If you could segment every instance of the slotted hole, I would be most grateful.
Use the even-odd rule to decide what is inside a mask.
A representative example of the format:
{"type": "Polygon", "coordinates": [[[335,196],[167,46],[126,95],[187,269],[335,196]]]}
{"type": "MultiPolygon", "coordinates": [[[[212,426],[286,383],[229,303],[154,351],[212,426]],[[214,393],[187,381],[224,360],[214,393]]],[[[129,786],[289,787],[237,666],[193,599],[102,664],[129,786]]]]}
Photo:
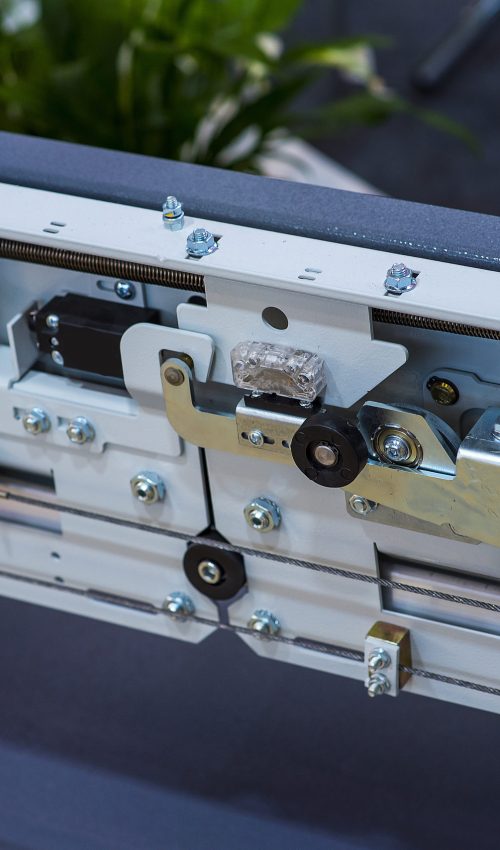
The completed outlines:
{"type": "Polygon", "coordinates": [[[315,277],[311,275],[301,274],[302,275],[298,275],[298,279],[305,280],[313,281],[316,279],[315,277]]]}
{"type": "Polygon", "coordinates": [[[304,272],[318,274],[322,273],[322,270],[315,268],[310,267],[306,267],[304,272]]]}
{"type": "Polygon", "coordinates": [[[64,223],[56,221],[51,221],[50,224],[56,227],[60,227],[58,228],[65,227],[66,225],[66,223],[64,223]]]}
{"type": "Polygon", "coordinates": [[[43,228],[43,232],[45,232],[53,234],[57,234],[59,231],[57,228],[53,227],[45,227],[47,228],[43,228]]]}

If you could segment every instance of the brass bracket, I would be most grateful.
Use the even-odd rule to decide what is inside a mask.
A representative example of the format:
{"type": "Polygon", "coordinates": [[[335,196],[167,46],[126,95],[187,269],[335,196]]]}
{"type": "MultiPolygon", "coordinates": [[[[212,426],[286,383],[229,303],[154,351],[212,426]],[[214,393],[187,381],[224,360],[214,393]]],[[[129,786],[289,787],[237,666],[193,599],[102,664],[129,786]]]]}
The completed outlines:
{"type": "Polygon", "coordinates": [[[409,630],[403,627],[383,622],[376,622],[369,631],[365,640],[365,663],[367,671],[365,686],[370,697],[386,694],[390,696],[396,696],[412,675],[406,670],[401,670],[401,666],[407,668],[411,667],[411,647],[409,630]]]}
{"type": "Polygon", "coordinates": [[[161,371],[163,392],[168,420],[175,431],[184,439],[202,448],[224,451],[252,458],[259,457],[264,460],[293,465],[290,443],[294,433],[302,424],[305,418],[273,414],[268,411],[245,407],[243,400],[237,406],[234,414],[225,412],[217,413],[202,410],[193,402],[192,369],[180,358],[171,358],[163,364],[161,371]],[[253,445],[249,438],[250,434],[259,432],[262,436],[262,442],[258,445],[253,445]]]}

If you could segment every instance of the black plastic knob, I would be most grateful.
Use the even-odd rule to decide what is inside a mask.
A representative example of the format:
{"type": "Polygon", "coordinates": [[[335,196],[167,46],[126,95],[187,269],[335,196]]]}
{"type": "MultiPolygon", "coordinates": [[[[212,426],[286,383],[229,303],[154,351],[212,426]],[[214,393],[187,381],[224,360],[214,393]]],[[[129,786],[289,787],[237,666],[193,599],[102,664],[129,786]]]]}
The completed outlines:
{"type": "Polygon", "coordinates": [[[293,437],[291,444],[291,451],[295,464],[309,479],[322,486],[329,487],[342,487],[351,483],[363,469],[368,459],[368,452],[365,440],[355,424],[326,411],[315,414],[307,419],[293,437]]]}

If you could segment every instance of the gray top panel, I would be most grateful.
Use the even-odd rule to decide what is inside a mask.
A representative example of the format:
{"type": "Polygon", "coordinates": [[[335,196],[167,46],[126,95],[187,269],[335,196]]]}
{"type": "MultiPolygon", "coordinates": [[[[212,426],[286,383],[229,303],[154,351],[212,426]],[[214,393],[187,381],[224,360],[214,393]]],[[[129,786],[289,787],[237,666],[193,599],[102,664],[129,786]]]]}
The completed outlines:
{"type": "Polygon", "coordinates": [[[452,262],[500,271],[500,218],[474,213],[254,176],[126,153],[0,132],[0,182],[10,183],[137,206],[160,209],[166,194],[177,194],[190,215],[331,241],[452,262]]]}

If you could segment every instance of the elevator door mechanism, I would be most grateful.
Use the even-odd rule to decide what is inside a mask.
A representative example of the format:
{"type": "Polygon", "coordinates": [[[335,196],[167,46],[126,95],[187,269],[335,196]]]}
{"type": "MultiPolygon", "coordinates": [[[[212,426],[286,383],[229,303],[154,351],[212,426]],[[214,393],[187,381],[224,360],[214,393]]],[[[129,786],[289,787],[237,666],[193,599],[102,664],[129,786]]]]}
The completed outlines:
{"type": "Polygon", "coordinates": [[[449,536],[500,546],[500,438],[500,408],[486,408],[462,441],[448,424],[423,408],[367,401],[356,411],[347,411],[324,404],[320,398],[325,386],[323,363],[317,355],[287,347],[257,342],[244,342],[231,352],[234,384],[246,394],[229,409],[217,409],[215,384],[209,405],[197,404],[196,365],[186,353],[168,357],[160,367],[167,415],[170,423],[179,436],[200,447],[297,467],[297,488],[303,487],[300,472],[316,485],[328,488],[343,488],[351,499],[372,507],[383,506],[418,521],[428,523],[449,536]]]}

